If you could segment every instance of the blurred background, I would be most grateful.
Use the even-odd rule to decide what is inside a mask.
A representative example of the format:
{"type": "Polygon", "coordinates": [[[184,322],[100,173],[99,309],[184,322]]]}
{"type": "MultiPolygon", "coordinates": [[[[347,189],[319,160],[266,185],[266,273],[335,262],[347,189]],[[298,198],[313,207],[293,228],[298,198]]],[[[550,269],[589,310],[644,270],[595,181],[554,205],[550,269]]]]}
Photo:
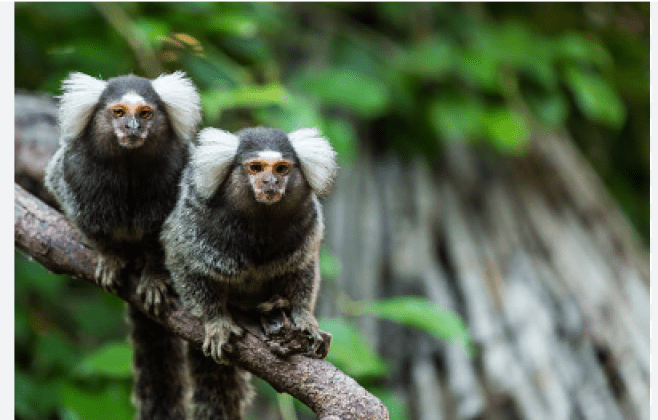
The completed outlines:
{"type": "MultiPolygon", "coordinates": [[[[39,195],[43,164],[58,145],[54,108],[62,79],[75,70],[105,79],[127,73],[153,78],[163,72],[185,70],[201,91],[205,125],[232,131],[257,124],[288,130],[318,126],[338,151],[341,170],[333,194],[325,200],[326,238],[322,253],[323,286],[317,310],[322,328],[334,334],[328,359],[384,401],[394,420],[483,419],[649,419],[649,3],[15,3],[15,181],[39,195]]],[[[15,251],[15,419],[130,419],[135,415],[131,402],[131,350],[127,341],[123,302],[86,282],[48,273],[19,250],[15,251]]],[[[249,419],[311,419],[308,409],[258,380],[259,397],[248,413],[249,419]]]]}

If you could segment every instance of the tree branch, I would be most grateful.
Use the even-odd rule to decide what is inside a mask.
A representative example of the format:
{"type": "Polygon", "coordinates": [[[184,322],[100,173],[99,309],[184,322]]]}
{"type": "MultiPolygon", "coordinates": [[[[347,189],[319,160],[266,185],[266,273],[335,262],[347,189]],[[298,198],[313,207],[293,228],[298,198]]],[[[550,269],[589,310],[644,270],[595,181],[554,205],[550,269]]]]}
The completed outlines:
{"type": "MultiPolygon", "coordinates": [[[[251,326],[244,326],[247,333],[231,342],[234,350],[228,357],[231,362],[251,372],[271,384],[277,391],[289,393],[312,409],[320,420],[389,419],[388,411],[379,399],[370,394],[355,381],[327,361],[298,354],[282,358],[273,353],[264,336],[251,326]]],[[[57,273],[67,273],[97,284],[93,277],[98,255],[93,249],[80,242],[80,235],[65,217],[19,186],[15,184],[15,245],[29,254],[51,271],[57,273]]],[[[156,317],[148,314],[173,333],[198,346],[202,343],[204,334],[201,322],[189,314],[179,304],[173,303],[156,317]]],[[[143,305],[130,281],[116,295],[143,311],[143,305]]]]}

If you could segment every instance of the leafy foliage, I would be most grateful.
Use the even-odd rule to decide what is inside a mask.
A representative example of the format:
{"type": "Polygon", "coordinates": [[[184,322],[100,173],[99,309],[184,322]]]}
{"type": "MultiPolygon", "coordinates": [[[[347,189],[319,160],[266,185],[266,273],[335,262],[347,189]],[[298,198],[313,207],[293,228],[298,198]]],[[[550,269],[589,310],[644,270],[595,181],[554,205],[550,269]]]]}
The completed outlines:
{"type": "Polygon", "coordinates": [[[469,353],[473,353],[473,346],[465,324],[458,315],[450,311],[440,309],[427,299],[415,297],[395,297],[363,304],[364,310],[381,318],[400,323],[426,332],[439,340],[454,340],[460,342],[469,353]]]}
{"type": "Polygon", "coordinates": [[[18,419],[38,419],[49,418],[56,413],[59,418],[81,419],[132,418],[134,410],[130,403],[130,393],[132,388],[131,351],[125,341],[124,306],[119,299],[103,292],[95,286],[69,277],[48,273],[40,264],[28,260],[22,253],[16,252],[15,259],[16,274],[15,279],[15,410],[18,419]]]}
{"type": "Polygon", "coordinates": [[[376,353],[364,339],[360,331],[353,324],[342,319],[325,318],[320,320],[320,326],[322,330],[331,332],[332,336],[332,344],[330,354],[327,359],[350,376],[364,380],[370,378],[375,378],[384,376],[388,371],[387,363],[380,359],[376,353]]]}

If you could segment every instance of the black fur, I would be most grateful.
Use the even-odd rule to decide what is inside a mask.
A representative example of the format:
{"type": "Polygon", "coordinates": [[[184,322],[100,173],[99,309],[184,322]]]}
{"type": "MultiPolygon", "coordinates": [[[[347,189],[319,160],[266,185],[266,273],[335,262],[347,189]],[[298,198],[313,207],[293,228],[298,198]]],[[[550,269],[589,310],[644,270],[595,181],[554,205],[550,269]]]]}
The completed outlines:
{"type": "MultiPolygon", "coordinates": [[[[300,248],[316,225],[318,215],[314,204],[310,197],[310,189],[306,193],[306,197],[301,199],[297,206],[290,208],[286,205],[286,196],[281,202],[266,206],[255,202],[251,205],[257,208],[247,214],[243,213],[232,204],[230,197],[222,189],[208,202],[206,207],[194,208],[194,215],[199,231],[204,232],[204,236],[211,248],[217,250],[221,260],[232,260],[226,264],[242,270],[284,258],[295,250],[300,248]],[[231,228],[218,230],[216,226],[226,226],[231,228]]],[[[222,263],[218,263],[216,268],[221,272],[222,263]]]]}
{"type": "Polygon", "coordinates": [[[73,194],[77,197],[84,198],[78,203],[80,210],[75,222],[88,237],[96,242],[101,242],[119,250],[127,245],[126,241],[111,240],[110,235],[119,227],[125,227],[133,231],[143,230],[148,239],[156,242],[164,220],[174,207],[176,200],[176,187],[190,154],[188,146],[178,141],[170,129],[168,139],[162,140],[161,155],[144,154],[139,150],[123,150],[122,154],[109,157],[98,153],[89,139],[91,132],[70,145],[69,152],[64,155],[62,165],[64,179],[73,194]]]}

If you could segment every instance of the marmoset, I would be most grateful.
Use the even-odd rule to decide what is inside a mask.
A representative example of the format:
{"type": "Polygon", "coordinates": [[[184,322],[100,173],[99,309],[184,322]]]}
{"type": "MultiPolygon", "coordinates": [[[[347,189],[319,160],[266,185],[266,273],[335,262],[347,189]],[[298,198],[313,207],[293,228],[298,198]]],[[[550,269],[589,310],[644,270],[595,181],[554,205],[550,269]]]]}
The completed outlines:
{"type": "MultiPolygon", "coordinates": [[[[105,289],[119,288],[123,270],[129,266],[139,277],[137,291],[149,310],[156,312],[167,298],[168,273],[164,265],[164,255],[159,236],[162,224],[175,205],[181,174],[190,157],[197,127],[201,119],[200,97],[192,82],[181,71],[151,80],[131,75],[118,77],[105,81],[79,73],[72,73],[64,82],[57,118],[61,130],[60,147],[46,167],[45,185],[56,199],[64,213],[80,231],[84,239],[100,253],[95,275],[105,289]]],[[[136,386],[134,395],[140,419],[184,419],[183,376],[179,370],[184,361],[182,342],[138,310],[131,307],[129,313],[133,325],[132,338],[135,349],[136,386]]]]}
{"type": "MultiPolygon", "coordinates": [[[[173,211],[164,223],[161,237],[166,256],[165,263],[172,276],[172,282],[185,308],[203,321],[205,329],[203,353],[190,347],[190,366],[200,366],[209,354],[218,363],[225,363],[223,349],[232,334],[241,335],[241,328],[234,322],[230,313],[231,308],[251,310],[278,297],[288,303],[292,322],[311,337],[311,345],[319,345],[323,338],[313,312],[320,282],[319,251],[324,229],[322,209],[317,197],[328,192],[337,171],[334,149],[317,129],[301,129],[288,134],[277,129],[260,127],[241,130],[234,134],[214,128],[206,128],[199,133],[199,143],[182,175],[179,198],[173,211]]],[[[239,418],[250,391],[245,384],[247,374],[232,366],[223,364],[224,376],[235,378],[233,388],[224,391],[234,393],[233,405],[227,408],[227,418],[239,418]]],[[[196,413],[204,412],[203,384],[199,383],[193,401],[196,413]]]]}

